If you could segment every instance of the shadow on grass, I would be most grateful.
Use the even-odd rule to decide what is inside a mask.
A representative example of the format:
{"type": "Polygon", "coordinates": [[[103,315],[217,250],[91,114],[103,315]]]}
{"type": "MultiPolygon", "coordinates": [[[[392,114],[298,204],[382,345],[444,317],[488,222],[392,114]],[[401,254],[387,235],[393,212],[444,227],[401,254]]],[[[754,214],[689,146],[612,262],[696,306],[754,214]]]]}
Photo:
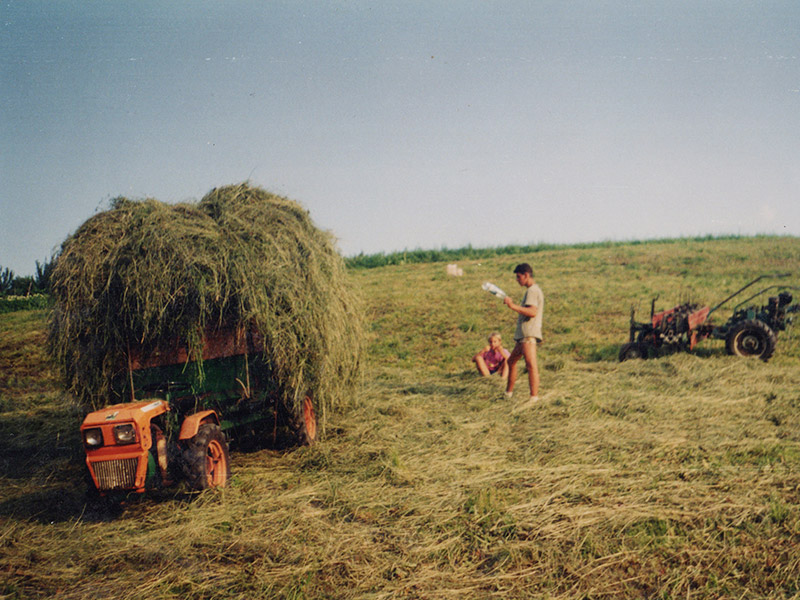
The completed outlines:
{"type": "MultiPolygon", "coordinates": [[[[15,485],[6,487],[3,494],[4,498],[0,503],[0,517],[23,521],[32,521],[44,524],[53,524],[80,519],[88,521],[109,521],[121,513],[122,503],[100,497],[89,483],[89,474],[81,458],[65,457],[63,453],[56,457],[48,457],[46,453],[39,453],[28,460],[19,462],[14,473],[15,485]]],[[[18,456],[23,449],[15,449],[18,456]]],[[[8,462],[14,464],[13,455],[8,462]]]]}
{"type": "MultiPolygon", "coordinates": [[[[191,502],[207,493],[190,490],[185,483],[177,482],[169,487],[150,489],[143,493],[122,492],[101,496],[94,487],[84,460],[85,456],[80,445],[76,443],[76,448],[63,449],[52,445],[44,447],[1,447],[3,459],[0,463],[0,479],[15,480],[14,485],[6,487],[0,502],[0,518],[6,518],[50,524],[79,520],[94,522],[111,521],[143,503],[152,502],[159,503],[172,501],[191,502]]],[[[236,445],[236,452],[247,454],[266,449],[282,454],[299,449],[295,438],[279,438],[279,444],[268,443],[252,444],[248,446],[236,445]]]]}
{"type": "Polygon", "coordinates": [[[89,520],[108,520],[114,516],[99,504],[95,507],[87,501],[81,484],[76,485],[62,483],[58,485],[51,485],[44,489],[23,493],[8,499],[0,503],[0,517],[24,521],[36,521],[43,524],[54,524],[81,518],[89,520]]]}
{"type": "MultiPolygon", "coordinates": [[[[79,520],[89,522],[109,522],[125,515],[126,512],[146,509],[147,504],[168,502],[191,503],[209,491],[199,492],[190,490],[179,484],[168,488],[149,490],[143,493],[123,493],[101,496],[82,476],[71,469],[60,482],[48,484],[46,488],[24,492],[0,502],[0,517],[21,521],[30,521],[45,524],[54,524],[79,520]]],[[[31,481],[30,488],[36,485],[31,481]]]]}
{"type": "Polygon", "coordinates": [[[447,397],[460,397],[478,385],[487,380],[472,371],[464,371],[457,373],[449,373],[431,378],[427,376],[425,380],[420,380],[411,382],[399,380],[395,382],[384,384],[383,388],[387,388],[392,392],[406,396],[413,396],[417,395],[447,397]]]}
{"type": "Polygon", "coordinates": [[[18,446],[9,446],[4,444],[0,446],[0,477],[17,480],[31,479],[32,474],[46,470],[53,470],[56,465],[65,461],[76,463],[82,459],[82,446],[76,444],[75,448],[69,448],[59,447],[54,444],[44,445],[22,444],[18,446]]]}
{"type": "MultiPolygon", "coordinates": [[[[590,363],[605,362],[619,362],[619,354],[622,344],[615,344],[597,347],[590,351],[584,359],[584,362],[590,363]]],[[[724,348],[719,348],[698,346],[694,350],[685,352],[701,358],[709,358],[722,356],[726,354],[724,348]]],[[[653,353],[645,360],[654,360],[675,354],[682,353],[681,351],[673,352],[662,350],[653,353]]]]}
{"type": "Polygon", "coordinates": [[[82,458],[83,449],[80,431],[81,416],[69,407],[57,407],[48,406],[34,408],[30,410],[4,411],[0,414],[0,477],[15,479],[23,479],[30,478],[32,474],[44,470],[52,470],[52,465],[66,461],[77,461],[82,458]]]}
{"type": "Polygon", "coordinates": [[[413,384],[399,387],[396,391],[401,394],[406,395],[420,395],[433,396],[460,397],[465,393],[469,391],[469,387],[462,385],[451,385],[432,382],[425,382],[423,383],[413,384]]]}

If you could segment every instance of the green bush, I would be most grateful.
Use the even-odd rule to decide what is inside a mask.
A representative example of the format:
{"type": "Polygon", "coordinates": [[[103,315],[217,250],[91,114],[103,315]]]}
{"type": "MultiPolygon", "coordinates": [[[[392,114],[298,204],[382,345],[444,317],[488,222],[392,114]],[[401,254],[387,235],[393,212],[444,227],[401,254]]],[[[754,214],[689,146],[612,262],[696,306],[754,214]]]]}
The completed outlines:
{"type": "Polygon", "coordinates": [[[24,310],[43,309],[51,307],[51,300],[50,296],[43,294],[33,294],[29,296],[4,296],[0,297],[0,314],[24,310]]]}

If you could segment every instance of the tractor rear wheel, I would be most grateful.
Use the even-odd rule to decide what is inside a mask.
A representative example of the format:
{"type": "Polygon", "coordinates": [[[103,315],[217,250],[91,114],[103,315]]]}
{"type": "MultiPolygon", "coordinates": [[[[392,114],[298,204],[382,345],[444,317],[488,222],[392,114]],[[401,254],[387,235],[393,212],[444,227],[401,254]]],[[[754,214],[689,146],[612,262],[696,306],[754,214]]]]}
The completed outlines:
{"type": "Polygon", "coordinates": [[[622,346],[619,353],[619,362],[632,359],[647,359],[647,347],[643,344],[636,342],[629,342],[622,346]]]}
{"type": "Polygon", "coordinates": [[[316,441],[318,435],[317,426],[317,419],[311,397],[307,395],[303,401],[300,416],[293,413],[291,417],[292,423],[292,427],[299,443],[303,445],[310,445],[316,441]]]}
{"type": "Polygon", "coordinates": [[[230,465],[228,444],[222,431],[219,426],[213,423],[205,423],[200,426],[196,435],[191,438],[186,444],[183,451],[183,461],[184,473],[191,487],[196,490],[225,486],[230,478],[230,465]]]}
{"type": "Polygon", "coordinates": [[[772,355],[776,347],[777,337],[773,330],[763,322],[757,319],[743,321],[733,326],[726,338],[726,350],[728,354],[743,357],[756,357],[766,362],[772,355]]]}

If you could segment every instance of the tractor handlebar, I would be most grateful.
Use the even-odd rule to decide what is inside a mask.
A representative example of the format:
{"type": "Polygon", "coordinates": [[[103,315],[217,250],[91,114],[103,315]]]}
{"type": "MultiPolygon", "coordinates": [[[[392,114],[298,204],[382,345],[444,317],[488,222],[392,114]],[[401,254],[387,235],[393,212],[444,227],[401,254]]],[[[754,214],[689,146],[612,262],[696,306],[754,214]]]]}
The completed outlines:
{"type": "MultiPolygon", "coordinates": [[[[776,278],[776,279],[789,277],[792,273],[782,273],[780,274],[765,274],[758,277],[747,284],[726,298],[714,307],[710,309],[709,314],[711,314],[730,300],[745,290],[759,281],[766,278],[776,278]]],[[[763,291],[751,297],[751,299],[763,292],[763,291]]]]}

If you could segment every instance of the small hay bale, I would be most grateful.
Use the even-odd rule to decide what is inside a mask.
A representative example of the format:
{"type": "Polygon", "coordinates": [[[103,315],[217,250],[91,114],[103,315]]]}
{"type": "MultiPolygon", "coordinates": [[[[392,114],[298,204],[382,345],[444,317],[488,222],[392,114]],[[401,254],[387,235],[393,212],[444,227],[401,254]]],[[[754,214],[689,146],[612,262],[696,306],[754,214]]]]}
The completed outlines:
{"type": "Polygon", "coordinates": [[[170,205],[151,199],[136,201],[118,197],[109,209],[90,218],[63,242],[52,276],[52,288],[56,305],[50,321],[49,347],[64,376],[68,390],[85,405],[95,407],[118,400],[127,372],[127,357],[132,344],[147,350],[176,337],[188,350],[189,357],[202,376],[202,335],[205,330],[221,327],[255,328],[263,337],[263,350],[277,380],[278,392],[287,407],[298,411],[304,394],[311,392],[320,419],[344,402],[359,380],[364,346],[363,316],[360,299],[348,283],[344,265],[330,234],[315,228],[306,210],[295,202],[243,183],[214,189],[199,202],[170,205]]]}

